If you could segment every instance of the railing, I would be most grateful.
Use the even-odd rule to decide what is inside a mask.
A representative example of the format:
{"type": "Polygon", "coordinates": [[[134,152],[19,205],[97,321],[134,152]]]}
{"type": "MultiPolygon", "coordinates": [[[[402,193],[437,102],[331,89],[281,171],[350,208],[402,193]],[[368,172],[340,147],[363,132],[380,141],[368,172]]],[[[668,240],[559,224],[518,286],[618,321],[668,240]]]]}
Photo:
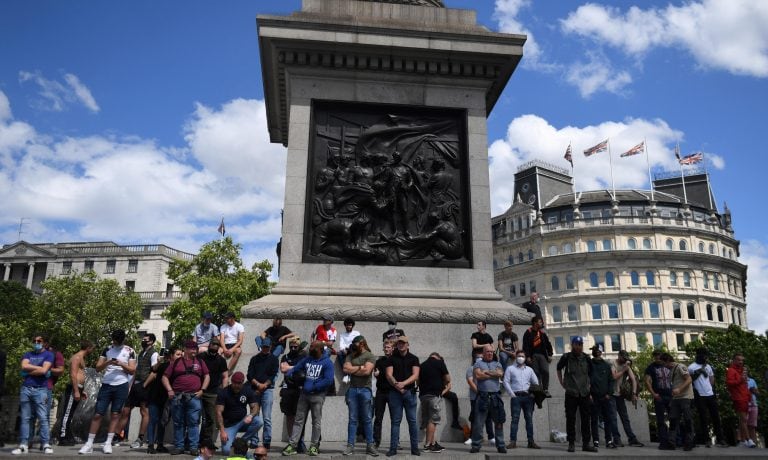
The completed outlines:
{"type": "Polygon", "coordinates": [[[58,248],[58,253],[60,256],[75,255],[127,255],[140,253],[147,254],[161,254],[173,258],[191,261],[194,255],[162,245],[128,245],[124,246],[116,245],[112,246],[92,245],[85,245],[83,246],[70,246],[58,248]]]}
{"type": "Polygon", "coordinates": [[[136,291],[135,293],[139,295],[142,301],[155,300],[172,300],[185,298],[187,296],[185,294],[179,291],[173,291],[169,292],[165,291],[136,291]]]}

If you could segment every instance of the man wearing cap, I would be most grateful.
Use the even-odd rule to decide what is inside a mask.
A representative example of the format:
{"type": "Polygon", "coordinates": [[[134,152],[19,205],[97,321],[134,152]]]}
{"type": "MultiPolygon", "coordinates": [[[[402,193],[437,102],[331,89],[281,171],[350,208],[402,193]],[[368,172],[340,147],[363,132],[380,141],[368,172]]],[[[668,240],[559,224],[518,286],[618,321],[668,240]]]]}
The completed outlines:
{"type": "Polygon", "coordinates": [[[222,444],[222,453],[228,455],[238,432],[245,432],[242,438],[249,442],[251,447],[257,446],[257,434],[263,423],[257,396],[249,385],[245,385],[245,375],[241,372],[236,372],[232,375],[231,384],[227,387],[219,390],[216,402],[216,415],[219,426],[219,433],[222,444]]]}
{"type": "Polygon", "coordinates": [[[350,455],[354,453],[354,445],[359,425],[362,425],[367,444],[366,449],[366,455],[375,456],[379,455],[374,446],[373,430],[371,416],[372,389],[371,382],[371,376],[374,369],[375,357],[368,346],[367,342],[361,334],[352,339],[342,370],[350,377],[350,384],[346,394],[346,400],[349,414],[347,446],[343,454],[350,455]]]}
{"type": "MultiPolygon", "coordinates": [[[[169,365],[162,377],[162,383],[168,394],[171,404],[174,428],[174,448],[169,451],[173,456],[183,452],[185,437],[185,426],[189,437],[190,446],[197,446],[199,442],[199,426],[203,393],[207,390],[210,383],[210,377],[208,369],[203,361],[197,357],[197,342],[189,339],[185,344],[184,355],[169,365]]],[[[193,447],[191,451],[192,455],[197,455],[197,448],[193,447]]]]}
{"type": "Polygon", "coordinates": [[[255,340],[258,350],[261,348],[263,340],[268,337],[271,339],[272,347],[272,352],[275,356],[280,357],[286,348],[286,340],[296,336],[290,329],[283,325],[283,322],[282,318],[274,318],[272,326],[263,331],[261,335],[256,337],[255,340]]]}
{"type": "MultiPolygon", "coordinates": [[[[627,410],[626,401],[629,400],[636,406],[639,389],[636,375],[632,368],[632,362],[626,350],[620,350],[617,359],[612,362],[612,372],[615,382],[613,396],[614,403],[618,417],[621,421],[628,439],[628,445],[635,447],[643,447],[643,443],[640,443],[633,431],[627,410]],[[631,391],[631,395],[626,392],[627,388],[631,391]]],[[[618,447],[623,447],[617,423],[613,427],[613,438],[614,444],[618,447]]]]}
{"type": "Polygon", "coordinates": [[[395,342],[387,339],[383,344],[383,348],[384,356],[379,357],[375,363],[374,370],[374,375],[376,378],[376,392],[374,402],[374,437],[375,447],[378,448],[381,442],[382,424],[384,413],[388,404],[389,396],[389,392],[393,389],[386,377],[386,367],[389,360],[393,353],[395,346],[395,342]]]}
{"type": "Polygon", "coordinates": [[[472,427],[472,445],[470,453],[479,453],[482,440],[482,432],[487,418],[491,418],[494,422],[495,432],[495,442],[498,453],[507,453],[504,442],[503,425],[506,416],[503,402],[500,396],[500,380],[504,374],[503,365],[494,359],[494,347],[488,344],[483,347],[482,359],[476,361],[473,368],[473,374],[477,383],[477,393],[475,401],[475,408],[474,421],[472,427]]]}
{"type": "Polygon", "coordinates": [[[528,360],[527,364],[533,369],[537,376],[545,393],[549,396],[549,365],[552,361],[553,349],[547,334],[543,331],[543,320],[541,316],[534,316],[531,320],[532,326],[526,330],[523,336],[522,346],[528,360]]]}
{"type": "Polygon", "coordinates": [[[215,454],[216,448],[215,444],[210,440],[205,440],[201,439],[199,446],[199,455],[193,460],[208,460],[212,459],[215,454]]]}
{"type": "MultiPolygon", "coordinates": [[[[272,342],[270,337],[267,337],[262,340],[261,350],[250,359],[247,372],[247,377],[252,389],[255,393],[262,411],[263,425],[263,442],[265,447],[269,449],[271,445],[272,433],[272,421],[271,416],[274,397],[274,380],[279,371],[279,361],[277,357],[271,353],[272,342]]],[[[256,433],[253,444],[258,444],[258,433],[256,433]]]]}
{"type": "Polygon", "coordinates": [[[517,448],[516,443],[520,413],[522,411],[524,416],[528,447],[532,449],[540,449],[534,440],[533,412],[534,408],[534,399],[529,386],[539,384],[538,379],[532,369],[526,365],[526,360],[525,353],[521,350],[517,350],[514,364],[511,364],[506,368],[503,379],[503,383],[506,390],[511,395],[511,411],[510,442],[506,448],[517,448]]]}
{"type": "Polygon", "coordinates": [[[216,415],[216,402],[219,390],[225,387],[229,384],[228,379],[228,368],[226,360],[219,354],[220,346],[218,337],[214,337],[210,342],[208,350],[197,354],[208,368],[210,378],[209,386],[202,396],[202,414],[203,416],[200,436],[201,442],[207,440],[213,442],[220,427],[216,415]]]}
{"type": "Polygon", "coordinates": [[[234,312],[229,312],[225,314],[225,322],[220,329],[220,343],[224,344],[224,348],[223,353],[224,357],[230,360],[228,368],[230,372],[234,371],[242,353],[242,346],[245,335],[245,330],[243,325],[236,321],[234,312]]]}
{"type": "Polygon", "coordinates": [[[597,452],[597,449],[590,444],[591,438],[590,411],[590,385],[591,363],[587,355],[583,353],[583,338],[579,336],[574,336],[571,341],[571,351],[563,354],[558,362],[556,369],[558,379],[565,392],[566,427],[568,444],[568,452],[575,452],[575,433],[576,411],[578,410],[580,416],[581,424],[582,450],[588,452],[597,452]]]}
{"type": "Polygon", "coordinates": [[[105,454],[112,454],[112,443],[123,406],[128,398],[131,376],[136,370],[136,354],[132,348],[124,344],[126,334],[124,330],[116,330],[111,333],[112,345],[103,351],[95,367],[97,371],[105,371],[102,379],[102,383],[97,398],[94,417],[91,422],[88,438],[86,442],[79,451],[80,455],[92,453],[94,440],[101,425],[102,418],[106,413],[108,405],[110,407],[111,415],[107,437],[102,449],[105,454]]]}
{"type": "Polygon", "coordinates": [[[612,438],[616,421],[616,411],[612,397],[613,390],[615,385],[611,365],[603,359],[603,348],[601,344],[595,344],[592,348],[592,373],[590,376],[590,391],[592,400],[591,415],[591,427],[593,444],[596,449],[599,445],[599,434],[598,419],[602,417],[604,424],[604,428],[606,447],[612,449],[616,448],[612,438]]]}
{"type": "Polygon", "coordinates": [[[397,328],[397,321],[394,319],[390,319],[388,322],[388,326],[387,330],[383,333],[382,338],[382,342],[392,341],[394,344],[399,337],[405,336],[404,330],[397,328]]]}
{"type": "Polygon", "coordinates": [[[416,412],[417,408],[416,385],[420,371],[420,364],[418,358],[409,351],[409,340],[405,335],[397,339],[397,349],[390,358],[386,366],[386,377],[392,388],[389,394],[389,405],[391,424],[390,446],[386,456],[396,456],[399,443],[400,427],[404,409],[409,427],[411,454],[419,457],[418,434],[419,428],[417,423],[416,412]]]}
{"type": "Polygon", "coordinates": [[[203,353],[206,351],[212,339],[219,337],[220,333],[218,326],[212,323],[213,316],[211,312],[204,312],[200,323],[196,325],[193,334],[193,338],[198,344],[198,352],[203,353]]]}

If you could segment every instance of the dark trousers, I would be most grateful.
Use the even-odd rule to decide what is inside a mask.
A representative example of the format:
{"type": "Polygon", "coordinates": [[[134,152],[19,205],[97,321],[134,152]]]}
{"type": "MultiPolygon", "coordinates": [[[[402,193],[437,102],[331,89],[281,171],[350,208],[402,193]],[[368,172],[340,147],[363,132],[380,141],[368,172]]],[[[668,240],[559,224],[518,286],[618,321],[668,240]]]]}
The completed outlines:
{"type": "Polygon", "coordinates": [[[700,429],[697,435],[699,443],[709,442],[709,423],[711,419],[713,430],[718,442],[724,442],[722,427],[718,408],[716,396],[697,396],[694,400],[697,412],[699,417],[700,429]]]}
{"type": "Polygon", "coordinates": [[[613,441],[613,434],[616,423],[616,412],[613,400],[610,396],[593,396],[591,415],[591,433],[593,441],[599,441],[599,428],[598,421],[601,416],[603,418],[604,426],[605,440],[606,444],[613,441]]]}
{"type": "Polygon", "coordinates": [[[459,404],[457,394],[451,391],[447,391],[444,396],[443,394],[443,399],[447,401],[451,405],[452,413],[452,425],[454,428],[459,427],[459,404]]]}
{"type": "MultiPolygon", "coordinates": [[[[485,422],[485,427],[488,441],[495,438],[495,433],[493,421],[490,417],[486,417],[485,422]]],[[[470,400],[470,414],[468,419],[470,423],[471,431],[475,424],[475,400],[470,400]]]]}
{"type": "Polygon", "coordinates": [[[202,396],[202,421],[200,435],[200,440],[207,440],[214,442],[217,438],[219,427],[216,417],[216,402],[217,396],[216,392],[204,392],[202,396]]]}
{"type": "Polygon", "coordinates": [[[589,445],[591,437],[590,414],[591,413],[589,396],[572,396],[566,394],[565,399],[566,423],[567,439],[569,443],[575,443],[575,435],[576,411],[578,410],[581,422],[581,428],[582,442],[584,446],[589,445]]]}
{"type": "Polygon", "coordinates": [[[691,410],[692,399],[677,398],[671,401],[669,416],[670,422],[669,431],[674,434],[680,426],[683,437],[683,442],[684,446],[693,446],[693,422],[691,410]]]}
{"type": "Polygon", "coordinates": [[[534,353],[531,358],[532,361],[531,366],[538,378],[543,390],[548,392],[549,386],[549,363],[546,356],[542,354],[538,353],[534,353]]]}
{"type": "Polygon", "coordinates": [[[669,444],[669,432],[666,423],[666,417],[669,413],[670,409],[670,399],[662,397],[660,400],[654,400],[654,408],[656,420],[657,432],[658,438],[660,445],[669,444]]]}
{"type": "Polygon", "coordinates": [[[75,440],[71,431],[71,427],[73,416],[80,402],[74,399],[73,385],[68,384],[65,391],[64,400],[64,405],[60,422],[59,441],[70,441],[75,440]]]}
{"type": "MultiPolygon", "coordinates": [[[[629,442],[638,441],[632,429],[627,409],[625,397],[620,396],[613,396],[616,412],[619,418],[620,419],[629,442]]],[[[616,444],[621,441],[621,438],[618,427],[618,422],[613,427],[613,440],[616,444]]]]}
{"type": "Polygon", "coordinates": [[[378,391],[377,392],[374,399],[374,422],[373,431],[374,441],[376,444],[380,444],[381,440],[383,417],[388,404],[388,392],[378,391]]]}

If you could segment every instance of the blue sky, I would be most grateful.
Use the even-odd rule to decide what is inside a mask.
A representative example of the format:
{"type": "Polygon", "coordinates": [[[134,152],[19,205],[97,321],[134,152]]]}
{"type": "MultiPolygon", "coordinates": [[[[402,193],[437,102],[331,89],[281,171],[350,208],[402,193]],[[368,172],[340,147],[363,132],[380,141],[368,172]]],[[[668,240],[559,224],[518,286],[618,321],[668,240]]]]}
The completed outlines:
{"type": "MultiPolygon", "coordinates": [[[[26,217],[22,238],[31,242],[112,240],[123,244],[161,242],[190,252],[217,236],[216,226],[223,215],[230,235],[243,244],[246,263],[274,256],[284,184],[285,148],[268,143],[255,20],[257,14],[287,14],[301,7],[299,0],[226,2],[137,0],[132,2],[7,0],[0,4],[0,190],[5,198],[0,209],[0,243],[16,242],[20,219],[26,217]]],[[[493,214],[503,212],[511,201],[511,175],[520,163],[536,158],[567,166],[562,157],[568,142],[573,142],[577,189],[591,189],[611,184],[605,155],[585,159],[579,152],[607,137],[611,139],[616,187],[648,188],[645,158],[618,159],[618,153],[646,139],[653,169],[675,169],[673,146],[679,141],[683,154],[703,151],[720,210],[726,201],[733,213],[736,237],[742,241],[741,261],[748,264],[749,326],[763,332],[768,326],[768,243],[765,205],[755,205],[768,163],[761,149],[768,105],[768,3],[746,0],[554,2],[515,0],[445,0],[447,7],[478,9],[478,22],[493,30],[529,34],[524,58],[489,118],[489,148],[493,214]]]]}

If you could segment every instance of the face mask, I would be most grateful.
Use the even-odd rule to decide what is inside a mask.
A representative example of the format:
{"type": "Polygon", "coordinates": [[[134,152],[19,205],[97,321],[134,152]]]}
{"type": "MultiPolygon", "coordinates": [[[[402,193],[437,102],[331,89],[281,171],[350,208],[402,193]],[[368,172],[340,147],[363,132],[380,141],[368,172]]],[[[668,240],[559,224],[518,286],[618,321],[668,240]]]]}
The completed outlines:
{"type": "Polygon", "coordinates": [[[525,357],[520,356],[516,358],[516,362],[519,364],[524,364],[525,362],[525,357]]]}
{"type": "Polygon", "coordinates": [[[43,344],[39,343],[35,343],[34,346],[34,350],[37,351],[41,351],[43,348],[43,344]]]}
{"type": "Polygon", "coordinates": [[[141,345],[142,349],[146,349],[149,345],[149,342],[141,342],[141,345]]]}

